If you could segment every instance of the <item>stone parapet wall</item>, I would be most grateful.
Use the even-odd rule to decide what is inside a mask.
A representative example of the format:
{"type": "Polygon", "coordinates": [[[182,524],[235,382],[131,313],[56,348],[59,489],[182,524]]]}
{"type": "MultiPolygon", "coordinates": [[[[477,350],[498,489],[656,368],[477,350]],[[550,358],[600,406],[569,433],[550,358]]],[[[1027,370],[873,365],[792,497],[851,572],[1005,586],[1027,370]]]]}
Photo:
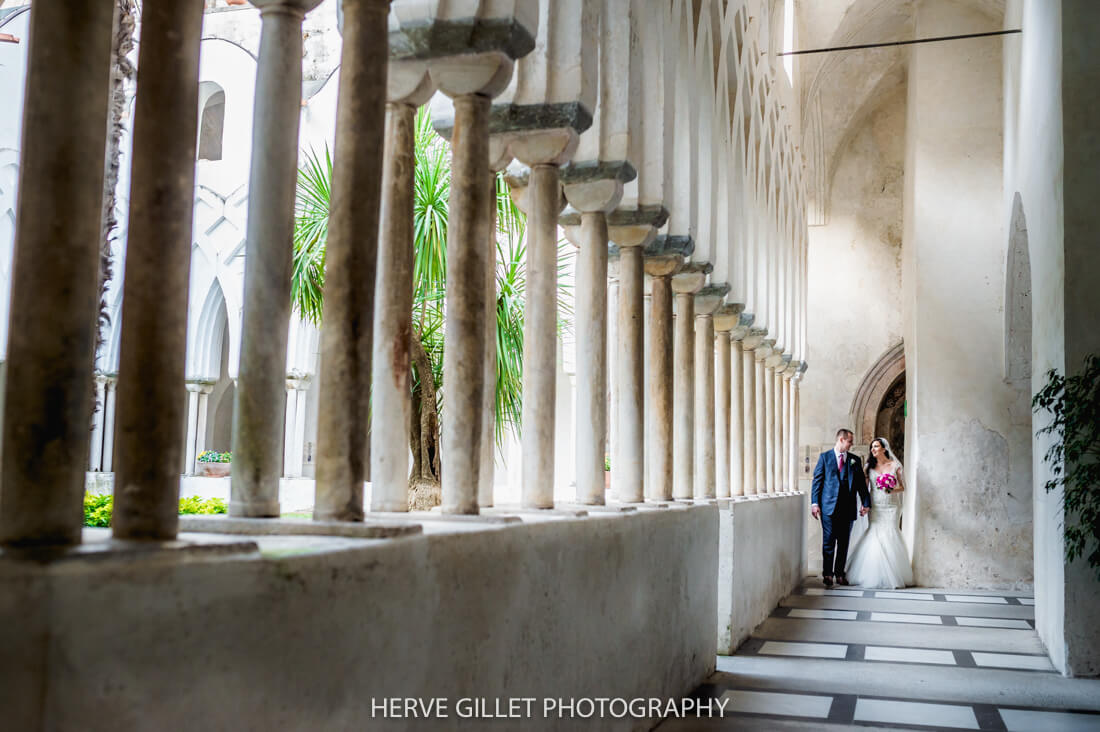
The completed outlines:
{"type": "Polygon", "coordinates": [[[719,499],[718,615],[717,638],[719,654],[730,655],[770,613],[773,608],[800,583],[805,574],[805,538],[803,516],[809,510],[807,493],[789,492],[719,499]]]}
{"type": "MultiPolygon", "coordinates": [[[[64,559],[39,564],[0,553],[0,679],[0,702],[11,730],[255,729],[260,730],[511,729],[518,721],[462,721],[453,714],[457,699],[523,697],[681,697],[714,671],[718,509],[708,504],[576,517],[526,514],[515,524],[493,517],[425,517],[421,535],[385,540],[322,536],[230,536],[223,534],[181,534],[186,541],[229,546],[139,552],[108,548],[107,531],[86,529],[83,546],[64,559]],[[450,699],[451,717],[423,722],[372,720],[372,700],[387,698],[450,699]]],[[[602,719],[599,729],[649,729],[649,719],[602,719]]],[[[537,719],[523,722],[523,729],[563,729],[576,722],[537,719]]]]}

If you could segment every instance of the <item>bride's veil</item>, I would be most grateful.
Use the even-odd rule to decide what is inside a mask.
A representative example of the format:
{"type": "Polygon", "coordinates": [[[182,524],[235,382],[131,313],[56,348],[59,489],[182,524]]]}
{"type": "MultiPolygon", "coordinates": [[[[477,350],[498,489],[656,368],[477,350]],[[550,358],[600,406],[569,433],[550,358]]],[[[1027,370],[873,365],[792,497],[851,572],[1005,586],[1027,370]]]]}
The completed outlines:
{"type": "Polygon", "coordinates": [[[887,439],[883,437],[873,438],[881,442],[890,460],[894,462],[895,466],[895,474],[900,475],[903,473],[903,466],[901,462],[893,451],[887,439]]]}

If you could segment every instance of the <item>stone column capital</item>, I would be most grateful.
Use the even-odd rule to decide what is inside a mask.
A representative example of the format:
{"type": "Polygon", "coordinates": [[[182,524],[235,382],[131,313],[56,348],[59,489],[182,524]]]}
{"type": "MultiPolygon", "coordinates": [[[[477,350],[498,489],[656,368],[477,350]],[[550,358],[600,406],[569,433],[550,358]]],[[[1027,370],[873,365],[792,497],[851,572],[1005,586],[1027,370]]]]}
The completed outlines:
{"type": "Polygon", "coordinates": [[[789,362],[791,358],[790,354],[786,354],[781,350],[776,348],[768,359],[767,366],[774,369],[777,373],[781,374],[786,371],[789,362]]]}
{"type": "MultiPolygon", "coordinates": [[[[506,88],[512,77],[514,62],[506,53],[499,51],[489,51],[481,53],[458,55],[430,59],[428,66],[432,80],[442,93],[453,99],[474,94],[491,98],[497,96],[506,88]]],[[[449,139],[452,126],[436,130],[449,139]]],[[[448,121],[453,126],[453,120],[441,120],[445,126],[448,121]]]]}
{"type": "Polygon", "coordinates": [[[717,309],[714,314],[714,325],[716,332],[730,332],[732,338],[732,331],[738,327],[740,323],[740,316],[744,308],[744,304],[734,303],[726,303],[717,309]]]}
{"type": "Polygon", "coordinates": [[[657,239],[657,231],[668,220],[668,211],[661,205],[641,206],[631,209],[619,208],[608,214],[609,240],[619,247],[641,246],[647,247],[657,239]]]}
{"type": "Polygon", "coordinates": [[[670,277],[676,273],[682,268],[683,264],[682,258],[677,255],[661,255],[657,256],[646,256],[643,261],[644,272],[649,278],[670,277]]]}
{"type": "MultiPolygon", "coordinates": [[[[302,17],[320,4],[323,0],[249,0],[251,4],[260,10],[261,16],[269,14],[284,13],[302,17]]],[[[347,0],[362,2],[380,2],[380,0],[347,0]]]]}
{"type": "Polygon", "coordinates": [[[704,315],[708,317],[712,316],[722,305],[724,300],[730,289],[729,284],[711,284],[704,287],[695,294],[695,310],[697,315],[704,315]]]}
{"type": "Polygon", "coordinates": [[[767,366],[766,360],[772,356],[774,351],[773,351],[776,340],[773,338],[764,338],[754,351],[754,356],[757,361],[765,362],[764,365],[767,366]]]}
{"type": "Polygon", "coordinates": [[[753,352],[763,341],[767,334],[767,329],[756,327],[750,327],[747,333],[743,338],[742,342],[743,350],[747,352],[753,352]]]}
{"type": "Polygon", "coordinates": [[[731,330],[731,339],[738,341],[742,341],[749,336],[755,318],[754,314],[742,311],[739,315],[737,324],[731,330]]]}
{"type": "Polygon", "coordinates": [[[391,60],[388,65],[387,76],[387,103],[410,106],[415,108],[427,103],[436,91],[436,84],[430,73],[428,60],[391,60]]]}
{"type": "Polygon", "coordinates": [[[193,392],[203,394],[208,394],[212,392],[215,382],[211,380],[203,379],[193,379],[186,382],[185,387],[188,392],[193,392]]]}
{"type": "Polygon", "coordinates": [[[635,178],[637,173],[630,164],[624,161],[617,163],[608,163],[597,161],[579,163],[572,162],[561,170],[565,197],[570,205],[580,213],[592,213],[597,212],[610,213],[615,210],[621,201],[624,184],[635,178]]]}
{"type": "Polygon", "coordinates": [[[706,278],[713,269],[712,264],[693,262],[685,265],[672,279],[672,289],[675,294],[688,294],[693,295],[702,290],[706,283],[706,278]]]}

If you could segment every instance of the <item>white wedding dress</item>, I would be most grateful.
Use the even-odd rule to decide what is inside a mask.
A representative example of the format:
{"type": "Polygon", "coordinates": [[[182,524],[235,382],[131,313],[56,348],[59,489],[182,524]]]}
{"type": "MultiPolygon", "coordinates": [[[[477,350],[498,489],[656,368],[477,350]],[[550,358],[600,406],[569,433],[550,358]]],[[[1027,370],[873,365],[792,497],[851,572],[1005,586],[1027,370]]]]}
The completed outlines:
{"type": "Polygon", "coordinates": [[[888,589],[901,588],[913,584],[913,575],[908,553],[899,528],[901,509],[901,496],[897,493],[887,493],[875,486],[879,473],[872,468],[868,488],[871,495],[872,507],[868,517],[858,518],[853,527],[846,570],[849,583],[865,588],[888,589]]]}

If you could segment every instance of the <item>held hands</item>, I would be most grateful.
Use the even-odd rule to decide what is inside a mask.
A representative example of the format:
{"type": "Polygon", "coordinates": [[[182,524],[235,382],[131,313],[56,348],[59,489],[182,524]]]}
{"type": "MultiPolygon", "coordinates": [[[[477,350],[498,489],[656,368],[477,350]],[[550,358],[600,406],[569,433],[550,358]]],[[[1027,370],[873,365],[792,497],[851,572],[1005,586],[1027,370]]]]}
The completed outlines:
{"type": "Polygon", "coordinates": [[[821,513],[820,508],[817,504],[811,505],[811,514],[814,519],[820,519],[820,515],[821,513]]]}
{"type": "Polygon", "coordinates": [[[866,506],[861,506],[859,513],[860,516],[865,516],[870,511],[870,507],[866,506]]]}

